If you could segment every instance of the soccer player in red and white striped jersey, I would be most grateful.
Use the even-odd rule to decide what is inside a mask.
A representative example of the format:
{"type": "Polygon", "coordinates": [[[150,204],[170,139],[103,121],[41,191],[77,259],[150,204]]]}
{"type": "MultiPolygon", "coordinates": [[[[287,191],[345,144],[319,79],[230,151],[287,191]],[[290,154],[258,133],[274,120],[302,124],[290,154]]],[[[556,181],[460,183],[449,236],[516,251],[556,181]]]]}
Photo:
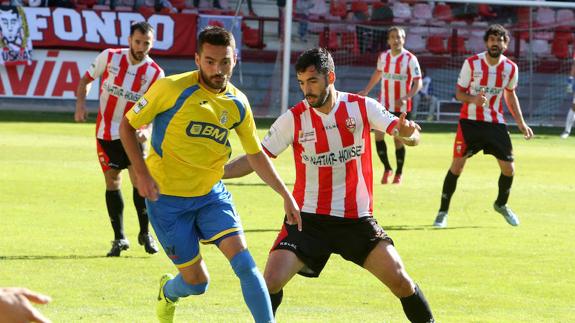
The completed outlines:
{"type": "MultiPolygon", "coordinates": [[[[388,29],[388,36],[387,41],[390,49],[380,54],[378,59],[377,66],[367,86],[357,94],[366,96],[377,83],[381,80],[380,96],[380,103],[395,115],[398,116],[403,112],[407,113],[407,119],[412,120],[412,99],[422,87],[422,81],[421,70],[416,56],[404,48],[406,34],[403,28],[397,26],[393,26],[388,29]]],[[[380,159],[384,165],[384,173],[380,183],[387,184],[393,171],[387,155],[387,148],[384,139],[384,132],[375,130],[375,139],[377,152],[380,159]]],[[[395,138],[394,143],[396,151],[396,158],[397,166],[393,182],[395,185],[401,183],[403,167],[405,160],[405,148],[401,140],[395,138]]]]}
{"type": "MultiPolygon", "coordinates": [[[[75,118],[76,122],[85,122],[88,114],[84,103],[92,81],[97,78],[101,78],[100,95],[100,104],[96,124],[97,149],[98,157],[106,181],[106,203],[109,216],[114,232],[114,238],[111,251],[106,256],[119,256],[122,251],[129,248],[129,243],[124,234],[123,225],[123,212],[124,204],[120,189],[121,185],[121,170],[127,168],[133,185],[135,186],[135,178],[128,158],[122,146],[119,135],[119,126],[124,115],[157,79],[164,77],[164,73],[157,63],[147,55],[153,46],[154,30],[148,22],[138,22],[131,26],[130,35],[128,39],[129,48],[119,49],[106,49],[98,55],[83,77],[78,85],[75,118]]],[[[152,254],[158,251],[156,244],[149,232],[147,211],[144,199],[134,186],[132,194],[134,203],[137,211],[140,227],[138,238],[139,244],[144,245],[146,251],[152,254]]],[[[142,129],[138,131],[139,140],[143,146],[149,135],[147,129],[142,129]]]]}
{"type": "Polygon", "coordinates": [[[533,135],[533,131],[525,122],[515,91],[518,81],[518,68],[516,64],[503,55],[509,41],[509,32],[500,25],[492,25],[486,31],[484,37],[487,51],[468,58],[464,63],[458,78],[456,92],[456,98],[463,103],[458,127],[454,145],[452,164],[445,178],[442,191],[441,205],[433,226],[442,228],[447,226],[447,215],[451,198],[455,190],[458,178],[462,172],[467,159],[482,150],[486,154],[491,154],[497,159],[501,172],[498,183],[499,191],[497,198],[493,205],[495,210],[502,215],[509,224],[515,226],[520,225],[517,217],[507,205],[509,195],[514,174],[514,160],[510,138],[503,114],[503,98],[525,139],[530,139],[533,135]]]}
{"type": "MultiPolygon", "coordinates": [[[[395,136],[408,145],[416,145],[419,141],[419,125],[405,119],[405,112],[398,118],[387,111],[381,104],[371,98],[335,90],[334,83],[336,78],[333,60],[328,50],[318,48],[305,51],[295,64],[299,85],[306,98],[277,119],[261,144],[270,157],[275,157],[292,145],[296,174],[293,195],[301,210],[302,228],[300,232],[295,224],[284,223],[270,253],[264,275],[270,294],[274,313],[281,302],[284,286],[296,273],[310,277],[319,276],[330,255],[336,253],[368,270],[387,286],[400,299],[407,317],[411,322],[433,322],[433,316],[422,292],[408,275],[390,237],[384,231],[373,217],[372,159],[370,130],[375,129],[395,136]]],[[[251,172],[251,167],[243,155],[226,165],[224,178],[239,177],[251,172]]]]}
{"type": "MultiPolygon", "coordinates": [[[[567,93],[572,95],[572,104],[568,112],[565,123],[565,127],[564,132],[559,136],[563,139],[568,138],[571,132],[573,125],[575,122],[575,95],[574,91],[575,85],[575,63],[571,66],[570,74],[567,80],[567,88],[566,86],[567,93]]],[[[575,51],[573,54],[573,59],[575,62],[575,51]]]]}

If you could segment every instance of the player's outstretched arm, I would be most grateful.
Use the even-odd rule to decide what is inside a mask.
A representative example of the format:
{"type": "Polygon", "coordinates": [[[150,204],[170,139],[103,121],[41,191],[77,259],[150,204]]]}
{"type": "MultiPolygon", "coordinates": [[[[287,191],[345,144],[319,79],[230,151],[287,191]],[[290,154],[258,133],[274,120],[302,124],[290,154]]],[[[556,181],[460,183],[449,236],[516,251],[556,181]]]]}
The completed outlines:
{"type": "Polygon", "coordinates": [[[137,130],[133,127],[125,116],[124,117],[120,125],[120,139],[136,175],[136,186],[141,196],[153,201],[157,200],[159,196],[159,190],[157,184],[150,175],[141,152],[136,134],[137,130]]]}
{"type": "Polygon", "coordinates": [[[88,114],[85,103],[87,94],[90,90],[92,79],[86,74],[80,81],[77,88],[76,93],[77,100],[76,101],[76,106],[75,110],[74,119],[77,122],[84,122],[87,120],[88,114]]]}
{"type": "Polygon", "coordinates": [[[273,165],[270,160],[264,152],[261,151],[255,154],[247,154],[247,159],[251,167],[263,181],[275,190],[284,200],[284,208],[287,218],[287,223],[291,225],[297,224],[298,230],[302,231],[302,226],[299,207],[292,195],[287,189],[284,183],[277,173],[273,165]]]}
{"type": "Polygon", "coordinates": [[[254,171],[249,163],[246,155],[235,157],[235,158],[228,162],[224,167],[224,172],[223,179],[239,178],[248,175],[254,171]]]}
{"type": "Polygon", "coordinates": [[[413,121],[406,119],[406,114],[404,111],[400,116],[396,127],[397,131],[396,137],[406,145],[411,146],[415,146],[419,144],[420,140],[420,131],[421,129],[419,125],[413,121]]]}
{"type": "Polygon", "coordinates": [[[29,290],[25,288],[0,288],[0,323],[23,322],[35,322],[48,323],[51,322],[30,303],[45,304],[51,301],[50,297],[29,290]]]}
{"type": "Polygon", "coordinates": [[[523,117],[519,102],[519,101],[514,90],[504,90],[504,98],[510,112],[514,118],[520,131],[521,131],[525,139],[528,140],[532,138],[534,134],[532,130],[526,123],[523,117]]]}

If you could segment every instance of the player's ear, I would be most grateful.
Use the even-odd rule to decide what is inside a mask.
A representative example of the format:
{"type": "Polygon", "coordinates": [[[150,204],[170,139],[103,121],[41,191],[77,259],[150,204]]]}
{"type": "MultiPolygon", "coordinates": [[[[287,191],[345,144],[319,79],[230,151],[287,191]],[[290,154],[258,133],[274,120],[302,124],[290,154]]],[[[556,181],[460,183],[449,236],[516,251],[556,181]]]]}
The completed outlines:
{"type": "Polygon", "coordinates": [[[200,55],[197,53],[195,53],[195,63],[197,68],[199,68],[200,64],[200,55]]]}
{"type": "Polygon", "coordinates": [[[328,71],[328,83],[330,84],[334,84],[336,79],[336,76],[334,71],[330,71],[329,73],[328,71]]]}

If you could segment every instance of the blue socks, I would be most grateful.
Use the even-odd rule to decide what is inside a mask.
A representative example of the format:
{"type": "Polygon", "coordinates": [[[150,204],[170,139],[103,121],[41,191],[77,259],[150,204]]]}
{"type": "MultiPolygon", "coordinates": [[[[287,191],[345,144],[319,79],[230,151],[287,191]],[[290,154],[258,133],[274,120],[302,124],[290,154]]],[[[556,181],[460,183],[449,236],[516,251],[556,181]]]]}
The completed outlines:
{"type": "Polygon", "coordinates": [[[185,282],[179,273],[175,278],[170,280],[165,284],[164,289],[164,295],[169,299],[175,303],[180,297],[185,297],[191,295],[200,295],[206,292],[208,286],[208,282],[200,284],[194,285],[189,284],[185,282]]]}
{"type": "Polygon", "coordinates": [[[271,303],[266,285],[262,275],[258,270],[252,257],[248,250],[243,250],[235,256],[230,263],[235,273],[239,278],[244,299],[256,323],[266,322],[274,322],[271,303]]]}

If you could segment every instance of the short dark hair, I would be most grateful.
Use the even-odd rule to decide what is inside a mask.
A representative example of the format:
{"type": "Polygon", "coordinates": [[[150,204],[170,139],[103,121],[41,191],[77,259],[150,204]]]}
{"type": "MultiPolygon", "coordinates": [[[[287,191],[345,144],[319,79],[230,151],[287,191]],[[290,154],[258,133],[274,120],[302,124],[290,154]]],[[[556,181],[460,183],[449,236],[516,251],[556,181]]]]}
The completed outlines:
{"type": "Polygon", "coordinates": [[[509,41],[510,37],[508,30],[503,27],[502,25],[498,24],[494,24],[490,26],[489,26],[484,35],[484,41],[488,40],[490,35],[493,35],[499,38],[499,37],[503,37],[506,43],[507,42],[509,41]]]}
{"type": "Polygon", "coordinates": [[[236,45],[235,40],[233,34],[227,30],[221,27],[217,26],[207,26],[200,32],[198,37],[197,52],[201,54],[203,44],[206,43],[217,46],[231,46],[235,51],[236,45]]]}
{"type": "Polygon", "coordinates": [[[139,21],[141,22],[136,22],[131,25],[130,28],[130,36],[132,36],[135,32],[136,30],[140,31],[144,35],[150,32],[154,33],[154,29],[148,22],[144,21],[139,21]]]}
{"type": "Polygon", "coordinates": [[[330,53],[327,49],[318,47],[318,48],[309,49],[302,53],[297,60],[295,65],[295,69],[297,73],[304,72],[309,66],[314,66],[317,71],[322,74],[326,75],[330,72],[335,71],[335,65],[332,57],[330,53]]]}

